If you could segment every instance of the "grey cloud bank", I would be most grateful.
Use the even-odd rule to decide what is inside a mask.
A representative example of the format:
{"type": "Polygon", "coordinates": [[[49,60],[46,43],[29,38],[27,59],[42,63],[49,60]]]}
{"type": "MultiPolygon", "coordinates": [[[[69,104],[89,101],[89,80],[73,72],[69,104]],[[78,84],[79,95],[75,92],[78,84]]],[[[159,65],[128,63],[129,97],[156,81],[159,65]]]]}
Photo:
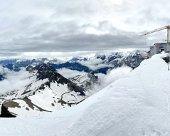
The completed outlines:
{"type": "MultiPolygon", "coordinates": [[[[126,48],[144,48],[146,47],[144,38],[140,36],[141,32],[155,28],[168,23],[170,18],[167,12],[169,8],[168,4],[164,5],[167,0],[160,1],[156,0],[134,0],[130,1],[124,0],[92,0],[94,1],[86,0],[76,0],[72,1],[68,0],[29,0],[5,0],[7,1],[0,0],[1,3],[0,8],[0,52],[58,52],[100,50],[126,48]]],[[[163,34],[155,37],[162,39],[163,34]]]]}

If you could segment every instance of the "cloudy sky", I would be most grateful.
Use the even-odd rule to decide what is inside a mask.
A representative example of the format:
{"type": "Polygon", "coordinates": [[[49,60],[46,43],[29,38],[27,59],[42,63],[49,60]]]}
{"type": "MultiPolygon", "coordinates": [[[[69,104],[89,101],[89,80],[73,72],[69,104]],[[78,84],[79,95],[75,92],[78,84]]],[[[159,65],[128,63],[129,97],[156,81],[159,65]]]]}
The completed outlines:
{"type": "Polygon", "coordinates": [[[170,18],[169,13],[170,5],[168,0],[0,0],[0,53],[9,52],[64,52],[104,50],[127,48],[145,48],[147,44],[154,41],[155,37],[164,40],[165,38],[165,32],[160,33],[147,38],[151,40],[144,41],[146,39],[140,35],[144,32],[159,27],[170,24],[170,18]]]}

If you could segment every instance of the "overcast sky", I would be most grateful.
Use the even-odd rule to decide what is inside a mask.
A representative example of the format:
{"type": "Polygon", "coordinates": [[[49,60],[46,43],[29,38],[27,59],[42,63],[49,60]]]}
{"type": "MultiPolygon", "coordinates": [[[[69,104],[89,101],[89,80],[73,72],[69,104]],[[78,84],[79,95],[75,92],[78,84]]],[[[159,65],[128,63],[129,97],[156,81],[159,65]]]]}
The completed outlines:
{"type": "MultiPolygon", "coordinates": [[[[146,47],[145,40],[140,34],[146,31],[169,24],[170,20],[169,11],[170,5],[168,0],[0,0],[0,52],[46,52],[50,51],[57,52],[64,52],[104,50],[126,48],[142,48],[146,47]]],[[[165,32],[163,33],[159,33],[159,39],[165,39],[165,32]]],[[[152,41],[154,37],[148,37],[152,41]]]]}

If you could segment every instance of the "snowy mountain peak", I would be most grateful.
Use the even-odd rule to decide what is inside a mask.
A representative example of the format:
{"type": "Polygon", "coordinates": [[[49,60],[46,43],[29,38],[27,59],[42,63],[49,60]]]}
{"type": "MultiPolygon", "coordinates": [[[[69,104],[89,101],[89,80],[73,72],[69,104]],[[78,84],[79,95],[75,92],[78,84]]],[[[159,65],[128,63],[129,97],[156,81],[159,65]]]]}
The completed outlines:
{"type": "Polygon", "coordinates": [[[43,63],[42,64],[35,66],[33,69],[34,73],[36,70],[36,75],[38,80],[43,80],[47,79],[47,83],[46,81],[45,83],[41,85],[41,88],[46,88],[43,86],[47,85],[49,88],[51,83],[56,83],[64,85],[67,85],[70,90],[70,91],[74,91],[80,93],[80,95],[85,95],[84,91],[85,93],[85,90],[84,89],[78,86],[74,83],[68,79],[62,76],[61,74],[57,73],[56,69],[53,67],[47,64],[43,63]]]}

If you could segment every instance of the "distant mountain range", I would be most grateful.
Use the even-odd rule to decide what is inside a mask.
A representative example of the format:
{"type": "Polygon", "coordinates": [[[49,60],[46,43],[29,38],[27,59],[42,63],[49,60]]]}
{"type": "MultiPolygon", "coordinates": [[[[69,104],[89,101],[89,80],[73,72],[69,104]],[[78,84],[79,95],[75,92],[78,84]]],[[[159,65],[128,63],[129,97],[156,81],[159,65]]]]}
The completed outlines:
{"type": "Polygon", "coordinates": [[[56,69],[67,68],[72,70],[83,71],[88,73],[92,72],[93,73],[102,73],[106,74],[109,69],[117,68],[123,66],[128,66],[134,69],[134,68],[138,67],[141,62],[142,61],[147,58],[147,53],[144,51],[137,50],[135,51],[126,53],[122,52],[115,52],[107,54],[97,54],[93,57],[88,58],[86,57],[74,57],[69,60],[65,61],[57,61],[57,59],[55,59],[49,60],[48,58],[32,59],[33,60],[25,59],[8,59],[0,60],[0,65],[13,71],[19,71],[23,68],[25,68],[31,65],[34,66],[44,63],[50,65],[56,69]]]}
{"type": "Polygon", "coordinates": [[[1,69],[0,70],[0,83],[5,83],[7,86],[0,88],[0,102],[7,108],[12,112],[16,114],[20,114],[24,112],[33,113],[36,111],[46,111],[50,112],[58,108],[58,109],[68,107],[79,103],[88,97],[93,94],[92,89],[93,85],[100,84],[98,80],[98,74],[106,74],[109,70],[124,66],[132,67],[133,69],[139,66],[142,61],[147,58],[147,54],[145,51],[141,51],[137,50],[132,52],[127,53],[119,52],[115,52],[108,54],[97,54],[92,57],[74,57],[68,60],[64,61],[59,61],[55,59],[42,58],[29,60],[30,59],[8,59],[0,60],[1,69]],[[8,87],[8,83],[10,86],[10,82],[15,84],[8,87]]]}

